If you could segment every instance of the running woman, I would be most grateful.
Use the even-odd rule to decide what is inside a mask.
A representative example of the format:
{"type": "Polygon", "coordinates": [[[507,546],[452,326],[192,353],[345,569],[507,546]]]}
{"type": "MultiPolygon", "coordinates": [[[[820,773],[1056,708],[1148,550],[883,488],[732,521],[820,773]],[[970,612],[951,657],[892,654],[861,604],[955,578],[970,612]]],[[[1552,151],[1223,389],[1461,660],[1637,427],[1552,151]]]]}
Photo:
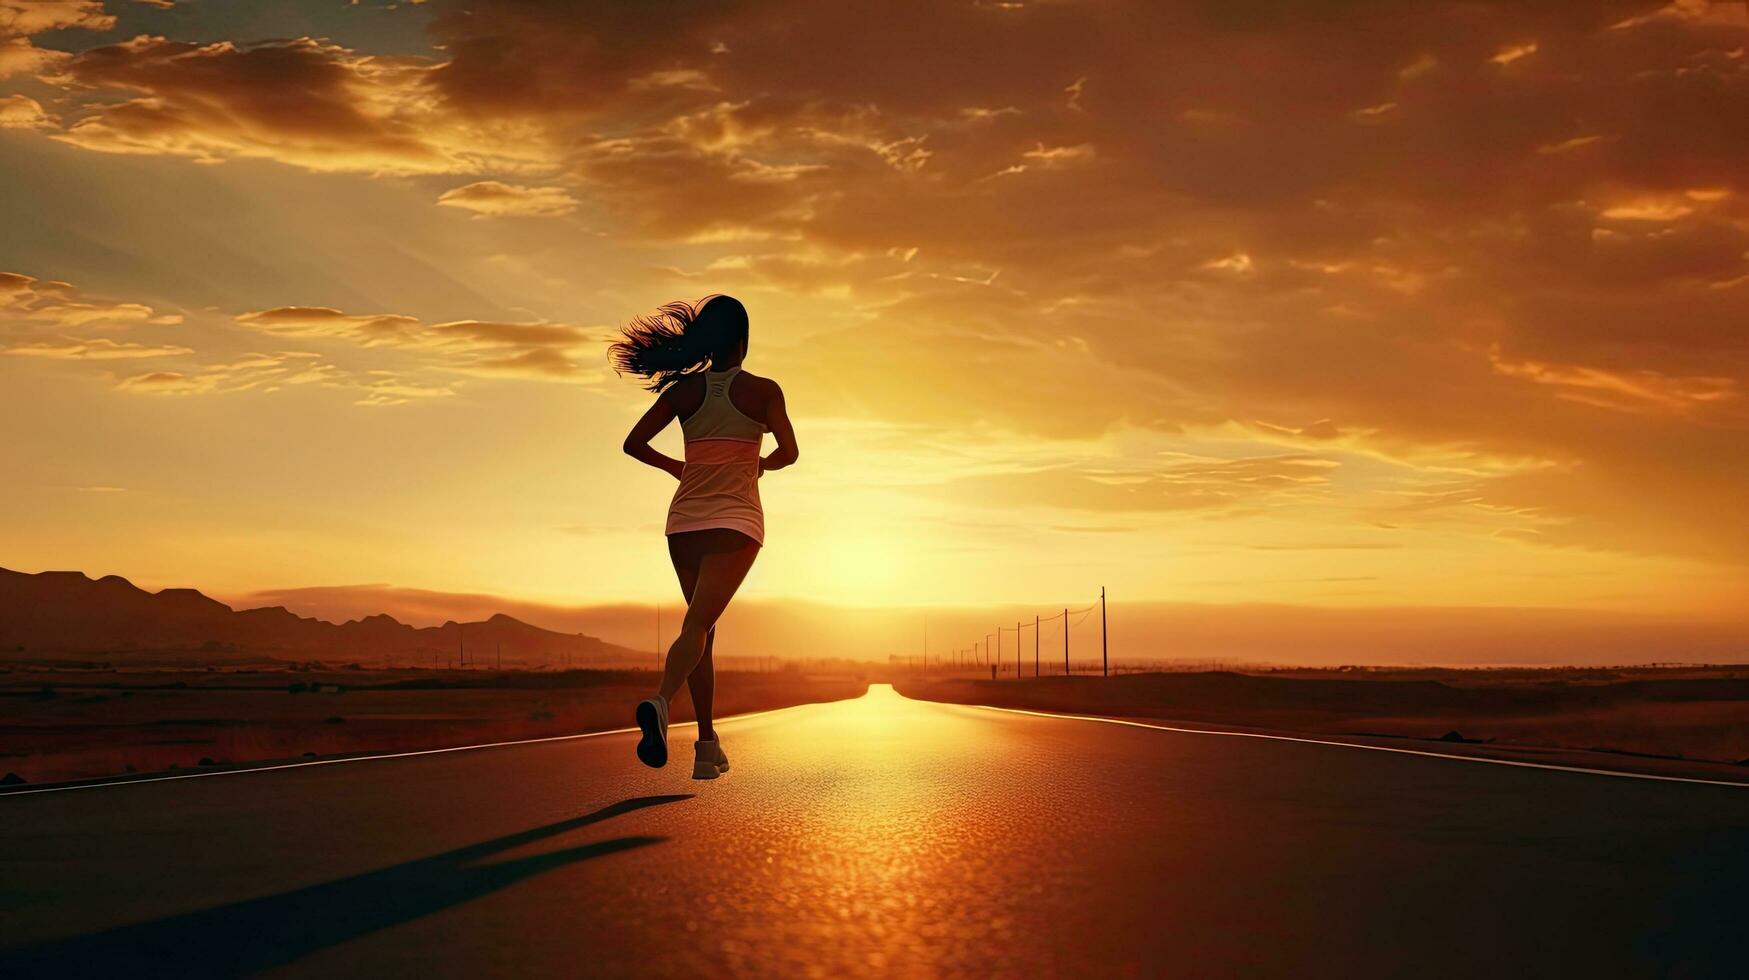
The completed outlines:
{"type": "Polygon", "coordinates": [[[758,486],[762,474],[794,464],[799,452],[779,385],[741,369],[748,349],[749,321],[745,307],[732,297],[714,294],[696,304],[667,303],[655,314],[634,318],[608,350],[617,371],[644,379],[657,398],[624,440],[625,453],[678,479],[665,524],[668,550],[688,606],[681,629],[670,647],[657,693],[637,705],[635,717],[643,734],[636,751],[643,764],[655,768],[666,766],[669,705],[683,683],[689,687],[698,726],[693,779],[714,779],[730,768],[712,724],[714,673],[712,658],[716,623],[747,574],[764,541],[764,521],[758,486]],[[649,441],[679,417],[685,443],[684,462],[653,449],[649,441]],[[762,458],[762,437],[770,431],[777,447],[762,458]]]}

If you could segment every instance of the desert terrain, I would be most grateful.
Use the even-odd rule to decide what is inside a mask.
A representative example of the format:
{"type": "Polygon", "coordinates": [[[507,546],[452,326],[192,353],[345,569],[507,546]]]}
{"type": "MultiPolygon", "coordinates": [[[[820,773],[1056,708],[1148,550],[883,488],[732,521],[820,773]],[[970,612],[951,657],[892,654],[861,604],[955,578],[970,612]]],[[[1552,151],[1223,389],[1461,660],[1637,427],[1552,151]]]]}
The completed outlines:
{"type": "MultiPolygon", "coordinates": [[[[656,676],[649,670],[503,671],[339,668],[314,664],[226,668],[118,669],[114,666],[0,665],[0,777],[29,784],[354,754],[414,750],[607,730],[631,725],[631,705],[651,692],[656,676]]],[[[851,675],[823,676],[782,669],[770,672],[728,671],[718,673],[715,700],[716,716],[860,696],[867,682],[851,675]]],[[[674,702],[673,722],[693,720],[691,700],[684,694],[674,702]]]]}
{"type": "Polygon", "coordinates": [[[1424,741],[1466,754],[1498,754],[1523,749],[1586,753],[1585,764],[1643,769],[1649,761],[1749,767],[1749,665],[1598,668],[1534,668],[1466,669],[1418,668],[1270,669],[1239,671],[1125,673],[1106,678],[1094,676],[989,679],[907,675],[895,684],[907,696],[937,701],[1373,739],[1424,741]]]}

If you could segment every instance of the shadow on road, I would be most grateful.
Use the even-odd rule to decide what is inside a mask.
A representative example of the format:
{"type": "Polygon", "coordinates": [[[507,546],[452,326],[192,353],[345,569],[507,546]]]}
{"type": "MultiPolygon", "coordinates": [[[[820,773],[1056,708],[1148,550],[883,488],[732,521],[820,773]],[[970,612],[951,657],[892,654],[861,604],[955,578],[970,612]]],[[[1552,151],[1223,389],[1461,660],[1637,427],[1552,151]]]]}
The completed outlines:
{"type": "Polygon", "coordinates": [[[582,861],[661,842],[667,838],[651,836],[621,837],[488,865],[475,863],[486,857],[634,811],[692,798],[691,793],[630,798],[584,815],[387,868],[292,891],[0,953],[0,975],[219,977],[252,973],[291,963],[313,952],[480,897],[540,873],[582,861]]]}

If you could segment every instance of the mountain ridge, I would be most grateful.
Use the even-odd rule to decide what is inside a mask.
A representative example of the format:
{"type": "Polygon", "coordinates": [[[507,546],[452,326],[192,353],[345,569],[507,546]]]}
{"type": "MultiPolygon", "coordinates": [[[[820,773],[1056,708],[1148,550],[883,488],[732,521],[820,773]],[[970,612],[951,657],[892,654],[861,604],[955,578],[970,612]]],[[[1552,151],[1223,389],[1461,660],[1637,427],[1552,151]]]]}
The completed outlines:
{"type": "Polygon", "coordinates": [[[418,665],[457,664],[462,657],[488,665],[503,661],[521,666],[601,666],[648,662],[649,655],[581,634],[557,633],[498,612],[478,622],[447,621],[440,626],[414,627],[382,612],[338,623],[295,614],[282,605],[236,609],[193,588],[177,587],[150,592],[115,574],[94,578],[81,571],[55,570],[31,573],[0,568],[0,655],[58,658],[181,652],[210,653],[215,661],[239,654],[418,665]]]}

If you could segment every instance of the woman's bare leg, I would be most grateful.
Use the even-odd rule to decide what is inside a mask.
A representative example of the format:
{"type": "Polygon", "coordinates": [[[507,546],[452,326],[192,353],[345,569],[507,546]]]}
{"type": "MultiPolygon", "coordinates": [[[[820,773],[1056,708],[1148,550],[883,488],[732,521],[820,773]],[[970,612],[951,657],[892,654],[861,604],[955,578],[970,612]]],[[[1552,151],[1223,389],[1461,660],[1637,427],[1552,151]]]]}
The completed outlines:
{"type": "Polygon", "coordinates": [[[746,576],[760,548],[750,541],[747,546],[734,551],[706,555],[700,560],[698,578],[679,634],[672,643],[666,659],[664,674],[658,694],[670,702],[704,657],[711,631],[746,576]]]}
{"type": "Polygon", "coordinates": [[[714,667],[712,655],[715,627],[708,631],[704,653],[697,666],[686,680],[697,721],[698,739],[705,741],[715,741],[712,709],[714,696],[714,667]]]}
{"type": "MultiPolygon", "coordinates": [[[[715,741],[713,712],[714,686],[714,666],[712,654],[714,643],[714,626],[707,634],[704,655],[687,679],[687,685],[693,705],[699,739],[707,741],[715,741]]],[[[698,580],[698,566],[695,558],[671,555],[685,600],[690,602],[698,580]]]]}

